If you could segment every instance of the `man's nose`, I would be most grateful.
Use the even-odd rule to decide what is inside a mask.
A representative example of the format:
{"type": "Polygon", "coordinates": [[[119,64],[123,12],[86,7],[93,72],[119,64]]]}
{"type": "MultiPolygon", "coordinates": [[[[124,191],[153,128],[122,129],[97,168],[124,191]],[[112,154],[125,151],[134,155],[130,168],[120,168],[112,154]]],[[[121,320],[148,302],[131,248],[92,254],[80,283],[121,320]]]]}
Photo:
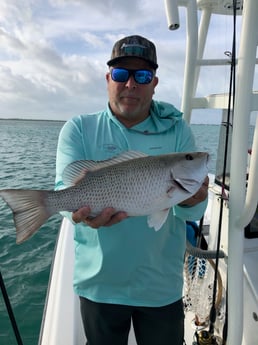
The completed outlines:
{"type": "Polygon", "coordinates": [[[126,87],[131,88],[136,88],[137,84],[135,80],[134,79],[133,75],[130,75],[128,80],[125,85],[126,87]]]}

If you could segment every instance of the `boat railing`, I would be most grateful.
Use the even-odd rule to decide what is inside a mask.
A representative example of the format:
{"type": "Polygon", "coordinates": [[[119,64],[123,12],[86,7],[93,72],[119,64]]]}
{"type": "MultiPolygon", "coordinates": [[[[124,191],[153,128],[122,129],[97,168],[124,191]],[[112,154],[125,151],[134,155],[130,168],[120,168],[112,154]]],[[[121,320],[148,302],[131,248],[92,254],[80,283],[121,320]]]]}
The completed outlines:
{"type": "Polygon", "coordinates": [[[167,0],[165,3],[169,29],[176,29],[180,27],[180,22],[178,17],[178,6],[186,7],[186,52],[183,93],[181,109],[187,122],[190,122],[193,108],[220,109],[225,113],[227,109],[234,114],[234,123],[232,133],[230,149],[230,195],[228,203],[228,223],[227,227],[228,255],[228,332],[227,345],[242,345],[243,327],[243,285],[244,228],[251,220],[257,207],[258,189],[258,139],[257,120],[253,143],[253,151],[251,157],[248,184],[246,189],[246,172],[251,112],[258,109],[258,94],[253,89],[253,85],[255,70],[258,39],[257,21],[258,11],[258,1],[248,0],[228,1],[218,0],[214,1],[208,0],[167,0]],[[233,63],[231,53],[227,54],[227,59],[203,59],[207,36],[212,14],[233,15],[242,15],[241,30],[239,44],[238,56],[234,56],[234,61],[236,65],[236,87],[234,97],[229,99],[230,95],[226,93],[222,94],[218,93],[209,96],[195,97],[200,74],[200,67],[205,66],[215,66],[233,63]],[[198,25],[198,9],[201,10],[200,24],[198,25]],[[236,6],[236,11],[232,11],[234,2],[236,6]]]}

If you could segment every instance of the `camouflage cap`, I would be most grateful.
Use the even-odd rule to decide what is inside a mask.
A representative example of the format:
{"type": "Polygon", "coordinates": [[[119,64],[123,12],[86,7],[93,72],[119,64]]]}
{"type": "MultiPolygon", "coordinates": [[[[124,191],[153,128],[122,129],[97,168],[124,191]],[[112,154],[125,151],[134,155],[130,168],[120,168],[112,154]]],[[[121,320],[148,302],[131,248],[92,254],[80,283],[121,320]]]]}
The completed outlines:
{"type": "Polygon", "coordinates": [[[132,35],[134,36],[129,36],[124,38],[120,40],[115,43],[112,51],[111,58],[107,63],[107,65],[112,66],[122,58],[127,57],[137,57],[146,60],[154,69],[158,68],[156,52],[155,46],[152,42],[145,38],[137,35],[132,35]]]}

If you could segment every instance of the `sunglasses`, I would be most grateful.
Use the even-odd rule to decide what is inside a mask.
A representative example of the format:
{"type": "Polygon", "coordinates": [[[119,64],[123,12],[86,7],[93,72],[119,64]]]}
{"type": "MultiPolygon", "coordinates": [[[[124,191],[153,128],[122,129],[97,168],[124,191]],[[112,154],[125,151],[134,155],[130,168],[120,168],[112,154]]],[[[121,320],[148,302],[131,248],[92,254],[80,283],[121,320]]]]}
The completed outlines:
{"type": "Polygon", "coordinates": [[[127,82],[129,79],[131,75],[133,75],[135,82],[139,84],[148,84],[152,81],[154,74],[151,70],[147,70],[143,69],[133,70],[122,68],[112,68],[111,71],[111,77],[113,81],[118,82],[127,82]]]}

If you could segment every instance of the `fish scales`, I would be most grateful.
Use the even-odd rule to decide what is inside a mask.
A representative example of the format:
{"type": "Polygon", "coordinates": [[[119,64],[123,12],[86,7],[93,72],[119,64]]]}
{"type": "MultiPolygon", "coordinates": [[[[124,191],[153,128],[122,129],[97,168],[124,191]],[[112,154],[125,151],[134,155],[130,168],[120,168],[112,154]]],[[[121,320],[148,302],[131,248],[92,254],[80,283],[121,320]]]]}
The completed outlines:
{"type": "Polygon", "coordinates": [[[178,153],[155,156],[147,156],[141,153],[133,152],[127,152],[113,159],[101,162],[85,161],[72,162],[64,171],[63,176],[64,183],[67,188],[59,191],[29,190],[0,190],[0,195],[6,202],[12,210],[16,229],[16,240],[18,244],[30,237],[53,214],[63,211],[74,211],[84,206],[90,206],[93,217],[107,207],[113,207],[118,211],[125,211],[130,216],[147,216],[148,225],[156,230],[160,229],[166,220],[171,207],[187,199],[196,193],[201,186],[208,173],[208,153],[202,152],[178,153]]]}
{"type": "Polygon", "coordinates": [[[165,195],[171,184],[171,179],[170,166],[166,163],[164,156],[162,160],[157,157],[146,157],[146,158],[125,162],[101,169],[97,171],[87,173],[85,177],[79,184],[73,187],[57,192],[59,194],[53,194],[53,205],[56,204],[56,209],[63,210],[74,211],[86,205],[90,206],[93,216],[101,212],[106,206],[113,207],[118,211],[125,210],[131,216],[147,214],[153,210],[153,200],[161,199],[165,195]]]}

